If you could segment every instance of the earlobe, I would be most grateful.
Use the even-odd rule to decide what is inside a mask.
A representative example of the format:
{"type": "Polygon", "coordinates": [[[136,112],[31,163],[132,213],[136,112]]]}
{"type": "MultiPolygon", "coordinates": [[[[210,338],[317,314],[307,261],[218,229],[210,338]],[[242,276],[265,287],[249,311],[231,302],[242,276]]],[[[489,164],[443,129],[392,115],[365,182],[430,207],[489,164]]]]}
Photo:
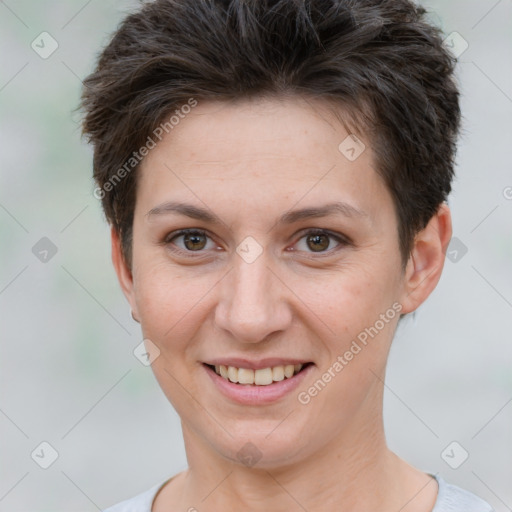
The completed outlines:
{"type": "Polygon", "coordinates": [[[427,298],[435,288],[440,278],[444,264],[446,251],[452,235],[451,213],[447,204],[443,203],[424,229],[416,235],[414,243],[405,272],[403,294],[401,303],[403,307],[402,313],[408,313],[417,309],[427,298]]]}
{"type": "Polygon", "coordinates": [[[118,278],[121,288],[131,307],[132,311],[132,315],[138,316],[137,308],[134,293],[133,278],[131,269],[128,267],[123,254],[121,241],[116,230],[112,226],[111,232],[112,262],[118,278]]]}

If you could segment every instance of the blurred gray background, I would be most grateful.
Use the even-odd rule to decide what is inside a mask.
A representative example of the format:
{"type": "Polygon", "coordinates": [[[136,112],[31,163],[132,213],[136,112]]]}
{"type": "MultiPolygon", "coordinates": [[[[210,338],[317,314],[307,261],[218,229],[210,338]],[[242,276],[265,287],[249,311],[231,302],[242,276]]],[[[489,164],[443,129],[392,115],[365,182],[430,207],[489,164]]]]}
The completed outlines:
{"type": "MultiPolygon", "coordinates": [[[[0,323],[2,347],[0,359],[0,512],[97,511],[159,483],[187,467],[178,417],[161,392],[149,368],[142,365],[131,352],[142,340],[119,288],[110,262],[109,233],[97,200],[92,196],[91,151],[80,139],[79,116],[74,110],[78,103],[82,79],[92,70],[95,57],[123,16],[135,7],[137,2],[88,0],[56,1],[0,0],[0,323]]],[[[512,510],[512,53],[512,0],[440,0],[424,2],[459,56],[458,74],[463,96],[464,128],[458,159],[458,175],[450,202],[454,220],[454,236],[441,282],[426,304],[400,328],[390,356],[385,401],[385,423],[390,446],[402,457],[423,470],[434,473],[483,497],[499,512],[512,510]]]]}

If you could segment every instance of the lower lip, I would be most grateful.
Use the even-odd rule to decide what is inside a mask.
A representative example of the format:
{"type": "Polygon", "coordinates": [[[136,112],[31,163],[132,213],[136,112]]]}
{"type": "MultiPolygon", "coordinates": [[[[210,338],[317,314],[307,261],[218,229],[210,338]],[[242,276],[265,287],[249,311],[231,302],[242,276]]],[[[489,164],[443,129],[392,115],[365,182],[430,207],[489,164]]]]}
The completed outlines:
{"type": "Polygon", "coordinates": [[[313,368],[313,364],[308,365],[307,367],[292,377],[267,385],[244,385],[233,383],[217,374],[214,370],[203,364],[203,367],[221,393],[235,402],[245,405],[258,405],[271,403],[280,399],[289,394],[296,389],[313,368]]]}

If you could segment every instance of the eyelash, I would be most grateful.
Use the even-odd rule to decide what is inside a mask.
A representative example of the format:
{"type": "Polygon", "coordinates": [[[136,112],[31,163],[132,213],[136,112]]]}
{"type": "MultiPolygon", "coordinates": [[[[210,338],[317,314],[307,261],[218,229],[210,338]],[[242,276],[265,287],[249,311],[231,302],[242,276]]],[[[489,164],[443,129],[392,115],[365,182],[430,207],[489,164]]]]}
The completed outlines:
{"type": "MultiPolygon", "coordinates": [[[[314,258],[331,255],[338,250],[344,247],[352,245],[352,242],[349,238],[342,235],[333,233],[328,230],[316,228],[312,228],[303,232],[295,243],[295,244],[307,237],[313,235],[325,235],[335,240],[339,245],[331,249],[329,248],[325,251],[313,252],[315,251],[308,251],[308,254],[312,254],[314,258]]],[[[185,235],[190,234],[205,236],[212,241],[212,239],[205,230],[193,228],[183,229],[172,233],[167,236],[164,241],[164,245],[174,252],[180,254],[186,254],[187,257],[192,257],[199,258],[204,256],[205,248],[197,251],[192,251],[176,247],[172,242],[178,238],[185,235]]]]}

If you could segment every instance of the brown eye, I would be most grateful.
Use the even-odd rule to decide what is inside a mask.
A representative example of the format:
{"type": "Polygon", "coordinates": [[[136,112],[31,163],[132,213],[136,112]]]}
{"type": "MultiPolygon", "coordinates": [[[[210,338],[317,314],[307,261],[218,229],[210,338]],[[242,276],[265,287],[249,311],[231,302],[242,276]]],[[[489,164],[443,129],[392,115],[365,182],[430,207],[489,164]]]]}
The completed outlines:
{"type": "Polygon", "coordinates": [[[330,243],[329,237],[325,234],[314,234],[307,236],[306,242],[311,250],[315,252],[320,252],[325,250],[329,247],[330,243]]]}
{"type": "Polygon", "coordinates": [[[351,245],[350,239],[340,234],[336,234],[329,231],[319,229],[315,229],[306,232],[295,244],[294,250],[306,253],[313,253],[329,255],[339,249],[351,245]]]}
{"type": "Polygon", "coordinates": [[[204,252],[215,247],[215,243],[213,241],[207,234],[207,233],[200,230],[190,229],[186,230],[182,230],[170,235],[166,238],[165,243],[170,249],[176,250],[187,253],[196,252],[204,252]]]}
{"type": "Polygon", "coordinates": [[[188,250],[192,251],[201,250],[205,247],[207,242],[207,238],[204,234],[198,233],[191,233],[183,235],[183,241],[184,245],[188,250]]]}

